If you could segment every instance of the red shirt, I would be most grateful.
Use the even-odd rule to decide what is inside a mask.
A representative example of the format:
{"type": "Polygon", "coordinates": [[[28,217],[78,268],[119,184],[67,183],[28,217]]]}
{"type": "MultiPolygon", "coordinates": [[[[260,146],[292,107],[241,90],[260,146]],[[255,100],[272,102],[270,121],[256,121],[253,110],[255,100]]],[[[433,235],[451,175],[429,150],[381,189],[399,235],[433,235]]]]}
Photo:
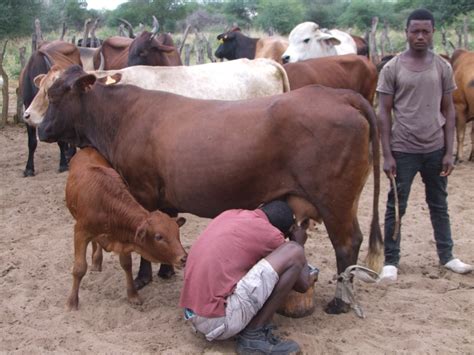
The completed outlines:
{"type": "Polygon", "coordinates": [[[239,280],[260,260],[268,255],[285,242],[283,234],[269,222],[264,212],[258,209],[253,211],[236,209],[223,212],[212,221],[192,246],[187,259],[184,277],[184,285],[181,293],[180,306],[191,309],[198,315],[209,318],[225,316],[225,305],[226,299],[233,291],[239,280]]]}

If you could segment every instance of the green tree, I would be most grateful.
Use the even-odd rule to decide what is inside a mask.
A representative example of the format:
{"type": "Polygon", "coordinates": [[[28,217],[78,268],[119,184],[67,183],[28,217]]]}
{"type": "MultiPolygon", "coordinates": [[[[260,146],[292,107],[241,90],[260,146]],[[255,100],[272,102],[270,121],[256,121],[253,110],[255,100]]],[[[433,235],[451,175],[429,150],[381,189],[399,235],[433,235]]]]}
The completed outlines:
{"type": "Polygon", "coordinates": [[[387,20],[390,24],[399,25],[398,18],[394,16],[394,4],[386,1],[380,0],[371,1],[363,0],[353,0],[338,19],[337,24],[340,27],[356,27],[360,30],[363,31],[371,26],[372,17],[377,17],[381,20],[387,20]]]}
{"type": "MultiPolygon", "coordinates": [[[[462,14],[466,15],[474,11],[474,2],[471,0],[399,0],[396,4],[396,11],[404,10],[404,13],[407,14],[418,8],[425,8],[429,10],[433,13],[436,22],[444,24],[450,24],[456,21],[457,16],[462,14]]],[[[406,25],[403,22],[403,27],[406,25]]]]}
{"type": "Polygon", "coordinates": [[[36,0],[2,0],[0,3],[0,38],[10,37],[12,36],[17,37],[31,34],[33,30],[33,26],[34,20],[38,13],[41,9],[41,5],[36,0]]]}
{"type": "Polygon", "coordinates": [[[265,30],[272,28],[283,34],[287,34],[299,23],[303,21],[304,17],[304,9],[300,0],[260,0],[258,6],[256,20],[256,24],[260,27],[265,30]]]}

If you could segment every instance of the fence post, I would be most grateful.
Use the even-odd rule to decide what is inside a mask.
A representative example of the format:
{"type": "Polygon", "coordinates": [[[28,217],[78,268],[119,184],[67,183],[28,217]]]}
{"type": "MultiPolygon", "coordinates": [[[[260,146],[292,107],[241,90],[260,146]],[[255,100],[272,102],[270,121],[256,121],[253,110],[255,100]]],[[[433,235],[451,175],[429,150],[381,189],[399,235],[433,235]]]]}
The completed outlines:
{"type": "Polygon", "coordinates": [[[9,98],[9,93],[8,76],[6,72],[4,71],[3,64],[4,57],[8,40],[5,40],[2,51],[0,54],[0,74],[3,80],[2,91],[2,96],[3,100],[2,105],[2,118],[0,122],[0,128],[3,128],[7,123],[8,118],[9,98]]]}
{"type": "MultiPolygon", "coordinates": [[[[13,118],[13,123],[17,124],[21,121],[21,117],[23,117],[23,104],[22,93],[20,89],[21,87],[21,83],[19,82],[16,92],[17,100],[16,113],[13,118]]],[[[20,72],[21,72],[25,66],[26,61],[25,57],[26,51],[26,47],[21,47],[20,46],[19,51],[20,67],[21,65],[20,72]]]]}
{"type": "Polygon", "coordinates": [[[468,28],[468,20],[467,16],[464,16],[463,22],[463,26],[464,42],[464,48],[467,50],[469,50],[469,44],[468,33],[469,35],[468,28]]]}
{"type": "Polygon", "coordinates": [[[374,17],[372,18],[372,22],[371,31],[369,37],[370,58],[374,64],[378,64],[380,60],[378,55],[376,41],[376,31],[378,23],[378,17],[374,17]]]}
{"type": "Polygon", "coordinates": [[[191,44],[185,44],[184,47],[185,55],[184,62],[186,66],[189,66],[190,64],[191,44]]]}

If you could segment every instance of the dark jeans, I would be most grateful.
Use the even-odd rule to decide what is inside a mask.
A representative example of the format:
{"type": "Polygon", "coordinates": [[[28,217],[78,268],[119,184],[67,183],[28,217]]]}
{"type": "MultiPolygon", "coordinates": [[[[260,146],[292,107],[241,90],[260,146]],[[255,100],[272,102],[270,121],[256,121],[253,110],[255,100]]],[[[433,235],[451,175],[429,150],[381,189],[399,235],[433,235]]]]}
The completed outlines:
{"type": "MultiPolygon", "coordinates": [[[[429,207],[431,222],[433,227],[437,250],[440,261],[443,265],[453,258],[452,254],[453,240],[452,242],[450,223],[448,212],[447,197],[447,177],[442,177],[439,175],[442,169],[442,161],[444,154],[444,149],[433,152],[422,154],[413,154],[409,153],[393,152],[393,156],[396,161],[397,169],[396,183],[398,192],[400,220],[405,213],[408,199],[413,180],[417,173],[420,172],[425,188],[425,193],[426,201],[429,207]]],[[[393,189],[391,188],[388,195],[387,206],[385,217],[384,239],[385,249],[385,265],[391,265],[398,266],[400,258],[400,241],[401,237],[400,232],[395,242],[392,237],[395,223],[394,199],[393,189]]]]}

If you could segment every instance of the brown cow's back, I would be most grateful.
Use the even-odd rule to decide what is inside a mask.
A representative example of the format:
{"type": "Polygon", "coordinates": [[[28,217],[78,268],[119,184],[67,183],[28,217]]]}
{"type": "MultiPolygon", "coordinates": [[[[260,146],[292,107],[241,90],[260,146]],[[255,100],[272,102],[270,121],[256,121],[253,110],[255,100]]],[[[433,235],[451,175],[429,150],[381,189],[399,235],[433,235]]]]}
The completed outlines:
{"type": "Polygon", "coordinates": [[[351,89],[363,95],[368,101],[372,103],[374,98],[377,81],[377,72],[376,68],[367,58],[358,55],[348,54],[349,55],[334,56],[310,59],[298,62],[284,64],[284,68],[287,73],[291,90],[297,89],[312,84],[317,84],[329,87],[336,88],[351,89]]]}

